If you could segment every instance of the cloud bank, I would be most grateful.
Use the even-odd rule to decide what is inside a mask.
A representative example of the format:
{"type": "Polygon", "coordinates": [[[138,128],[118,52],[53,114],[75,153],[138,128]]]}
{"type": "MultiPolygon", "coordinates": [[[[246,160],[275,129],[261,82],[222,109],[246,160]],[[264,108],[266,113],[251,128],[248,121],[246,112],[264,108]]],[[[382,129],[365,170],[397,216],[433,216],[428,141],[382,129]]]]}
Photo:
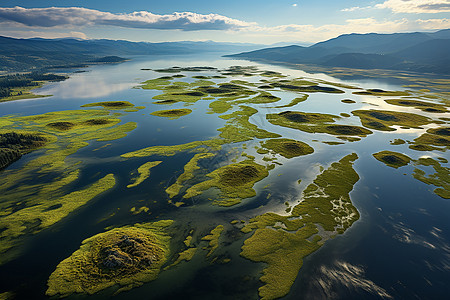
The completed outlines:
{"type": "Polygon", "coordinates": [[[450,0],[387,0],[387,1],[373,6],[361,7],[357,6],[343,9],[340,11],[347,12],[351,12],[360,10],[371,9],[389,9],[395,13],[437,13],[450,12],[450,0]]]}
{"type": "Polygon", "coordinates": [[[146,11],[141,11],[125,14],[117,14],[79,7],[71,7],[25,8],[16,6],[12,8],[0,8],[0,23],[16,23],[32,27],[84,26],[105,25],[132,28],[153,29],[172,30],[176,29],[185,31],[208,30],[224,30],[237,29],[251,25],[253,24],[215,14],[204,15],[190,12],[178,12],[168,15],[159,15],[146,11]]]}
{"type": "Polygon", "coordinates": [[[375,8],[384,8],[391,9],[395,13],[435,13],[450,12],[450,0],[388,0],[383,3],[375,5],[375,8]]]}

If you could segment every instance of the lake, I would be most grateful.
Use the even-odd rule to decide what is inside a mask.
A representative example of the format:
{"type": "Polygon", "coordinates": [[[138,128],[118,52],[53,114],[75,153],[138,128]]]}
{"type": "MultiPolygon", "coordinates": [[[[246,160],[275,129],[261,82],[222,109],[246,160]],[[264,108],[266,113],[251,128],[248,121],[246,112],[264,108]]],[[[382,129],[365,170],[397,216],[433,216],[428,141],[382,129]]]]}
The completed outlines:
{"type": "MultiPolygon", "coordinates": [[[[136,57],[125,63],[92,66],[62,82],[49,83],[34,92],[52,97],[0,103],[0,116],[28,116],[68,110],[79,110],[81,105],[106,101],[127,101],[141,108],[134,111],[112,110],[120,125],[136,121],[137,127],[121,138],[102,141],[97,137],[86,140],[89,144],[68,155],[64,167],[46,172],[26,169],[26,165],[45,154],[43,149],[27,154],[0,173],[1,183],[20,178],[22,184],[41,184],[64,181],[66,177],[58,178],[65,170],[79,170],[79,178],[64,190],[62,196],[85,187],[110,174],[115,175],[115,185],[72,211],[54,223],[33,233],[33,226],[24,224],[30,231],[14,237],[13,256],[0,266],[0,292],[13,292],[17,299],[46,299],[47,281],[60,262],[69,257],[79,248],[83,240],[116,227],[163,220],[175,220],[175,226],[170,233],[172,250],[165,266],[170,265],[184,248],[183,242],[188,235],[198,249],[193,258],[161,272],[156,280],[117,294],[115,287],[102,290],[92,295],[72,293],[67,299],[179,299],[258,299],[258,289],[264,284],[259,280],[266,263],[253,261],[240,255],[242,245],[255,233],[242,231],[251,218],[271,212],[285,217],[303,199],[302,192],[330,165],[355,152],[358,157],[352,165],[360,179],[351,187],[350,198],[359,215],[342,234],[322,233],[323,245],[305,257],[299,272],[284,299],[373,299],[384,298],[407,299],[445,299],[450,291],[450,224],[448,216],[450,201],[433,192],[438,186],[414,178],[415,169],[423,170],[426,177],[435,172],[431,165],[421,164],[419,159],[430,158],[439,161],[445,175],[441,187],[448,188],[448,145],[435,150],[419,151],[410,148],[414,140],[431,128],[448,127],[449,111],[437,113],[413,107],[388,104],[385,99],[413,99],[445,105],[443,90],[422,91],[428,86],[404,87],[398,79],[360,79],[342,80],[323,74],[312,74],[279,66],[221,58],[215,55],[179,56],[136,57]],[[168,146],[215,139],[226,125],[239,126],[239,118],[219,118],[239,110],[241,104],[257,110],[248,116],[249,123],[280,137],[305,143],[314,149],[313,153],[290,158],[265,150],[260,142],[267,139],[262,132],[235,142],[236,133],[222,143],[221,147],[206,151],[215,156],[199,161],[195,177],[183,183],[184,191],[207,179],[207,174],[222,167],[248,159],[267,168],[268,175],[251,184],[257,195],[240,200],[233,206],[214,205],[218,190],[208,189],[190,198],[182,198],[180,193],[171,200],[165,190],[175,182],[196,152],[186,148],[171,155],[160,154],[129,157],[120,156],[153,146],[168,146]],[[347,117],[334,118],[336,124],[362,127],[362,119],[351,112],[372,109],[418,114],[436,121],[418,126],[393,125],[390,131],[363,126],[373,132],[349,142],[312,125],[303,130],[277,124],[267,119],[266,114],[278,114],[284,111],[297,111],[347,117]],[[246,91],[262,91],[261,84],[275,84],[263,90],[280,99],[274,102],[249,103],[246,97],[233,99],[227,112],[213,112],[209,104],[219,98],[175,102],[171,105],[155,104],[153,97],[162,94],[162,89],[139,89],[143,81],[181,73],[186,76],[169,80],[184,82],[199,90],[204,83],[195,83],[202,80],[224,83],[245,86],[246,91]],[[299,92],[284,86],[293,83],[287,81],[300,77],[326,87],[333,87],[341,92],[299,92]],[[413,161],[396,169],[376,159],[373,154],[386,150],[402,153],[413,161]],[[136,187],[126,188],[138,175],[136,170],[148,161],[163,161],[151,169],[149,177],[136,187]],[[209,246],[203,238],[219,225],[224,226],[217,249],[208,257],[209,246]],[[149,114],[158,110],[191,109],[192,113],[176,118],[166,118],[149,114]],[[407,96],[358,94],[353,92],[370,90],[409,91],[407,96]],[[259,69],[246,69],[247,74],[223,75],[230,66],[253,66],[259,69]],[[172,72],[155,70],[175,67],[213,67],[217,69],[172,72]],[[291,106],[291,100],[305,94],[309,95],[307,99],[291,106]],[[277,72],[289,77],[261,74],[267,70],[277,72]],[[396,138],[408,142],[397,145],[390,144],[396,138]],[[342,103],[342,99],[352,99],[355,103],[342,103]]],[[[13,204],[20,208],[42,186],[23,196],[17,187],[8,188],[8,198],[0,196],[5,212],[13,204]]],[[[246,123],[242,129],[246,135],[250,125],[246,123]]],[[[71,139],[64,133],[58,133],[62,138],[71,139]]],[[[82,109],[97,110],[102,108],[88,107],[82,109]]],[[[273,227],[281,232],[287,228],[273,227]]],[[[23,126],[35,126],[24,121],[23,126]]],[[[43,205],[40,201],[29,205],[43,205]]]]}

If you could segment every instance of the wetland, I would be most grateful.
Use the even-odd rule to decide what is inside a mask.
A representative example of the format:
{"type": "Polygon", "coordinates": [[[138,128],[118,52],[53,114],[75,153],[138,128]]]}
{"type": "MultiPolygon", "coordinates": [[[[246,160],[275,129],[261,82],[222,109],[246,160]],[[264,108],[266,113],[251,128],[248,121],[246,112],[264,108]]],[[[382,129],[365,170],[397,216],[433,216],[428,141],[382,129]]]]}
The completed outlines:
{"type": "Polygon", "coordinates": [[[432,292],[439,298],[448,294],[450,229],[448,214],[450,208],[448,150],[450,146],[449,131],[448,94],[450,79],[441,77],[438,90],[425,84],[410,88],[384,80],[343,80],[320,73],[313,74],[283,67],[223,59],[211,55],[206,57],[150,58],[137,57],[121,64],[92,66],[82,73],[73,73],[65,81],[48,83],[33,91],[37,96],[54,95],[0,103],[0,296],[22,299],[174,299],[183,297],[189,299],[309,299],[334,294],[340,299],[407,298],[414,294],[421,299],[432,292]],[[90,95],[79,94],[79,83],[93,80],[99,81],[90,95]],[[331,281],[328,274],[340,274],[331,281]],[[401,268],[415,269],[406,274],[401,268]]]}

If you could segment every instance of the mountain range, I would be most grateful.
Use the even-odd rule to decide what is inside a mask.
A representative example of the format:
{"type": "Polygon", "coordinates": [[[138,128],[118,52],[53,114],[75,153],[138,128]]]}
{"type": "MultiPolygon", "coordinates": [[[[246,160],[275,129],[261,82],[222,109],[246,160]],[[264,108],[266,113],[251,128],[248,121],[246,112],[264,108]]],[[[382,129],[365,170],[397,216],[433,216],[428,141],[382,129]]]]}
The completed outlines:
{"type": "Polygon", "coordinates": [[[199,42],[184,41],[182,42],[165,42],[159,43],[133,42],[121,40],[109,40],[105,39],[95,40],[63,39],[44,39],[40,38],[24,39],[19,39],[0,36],[0,71],[11,72],[27,71],[58,66],[70,67],[71,66],[87,64],[100,59],[105,56],[159,55],[171,55],[188,54],[212,52],[222,54],[253,50],[263,47],[263,45],[239,43],[220,43],[211,41],[199,42]]]}
{"type": "Polygon", "coordinates": [[[432,33],[416,32],[410,33],[378,34],[374,33],[366,34],[346,34],[306,47],[295,45],[280,47],[274,47],[225,56],[228,57],[260,61],[296,64],[311,64],[329,67],[341,67],[361,69],[385,69],[444,74],[450,74],[450,28],[432,33]]]}

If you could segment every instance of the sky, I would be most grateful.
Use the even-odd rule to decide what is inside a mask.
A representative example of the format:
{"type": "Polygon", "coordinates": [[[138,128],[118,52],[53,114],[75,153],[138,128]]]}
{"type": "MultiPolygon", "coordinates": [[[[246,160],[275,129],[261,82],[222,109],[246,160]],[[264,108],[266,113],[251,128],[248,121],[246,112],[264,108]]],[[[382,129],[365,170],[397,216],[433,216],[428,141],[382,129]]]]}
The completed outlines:
{"type": "Polygon", "coordinates": [[[84,39],[115,39],[151,42],[174,41],[201,41],[210,40],[221,42],[255,43],[259,44],[292,43],[311,44],[344,34],[355,33],[392,33],[396,32],[433,31],[450,28],[450,0],[361,0],[357,1],[339,0],[229,0],[223,1],[207,0],[132,0],[122,1],[100,0],[2,0],[0,4],[0,35],[21,38],[39,37],[48,38],[74,37],[84,39]]]}

